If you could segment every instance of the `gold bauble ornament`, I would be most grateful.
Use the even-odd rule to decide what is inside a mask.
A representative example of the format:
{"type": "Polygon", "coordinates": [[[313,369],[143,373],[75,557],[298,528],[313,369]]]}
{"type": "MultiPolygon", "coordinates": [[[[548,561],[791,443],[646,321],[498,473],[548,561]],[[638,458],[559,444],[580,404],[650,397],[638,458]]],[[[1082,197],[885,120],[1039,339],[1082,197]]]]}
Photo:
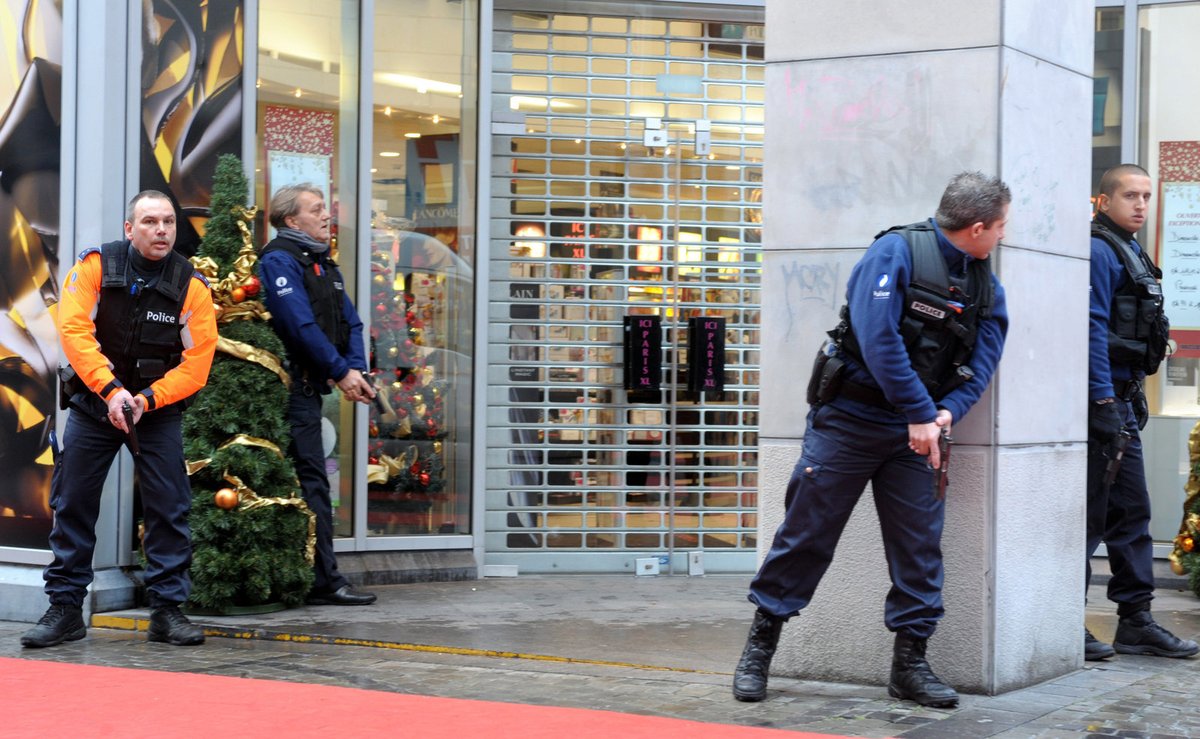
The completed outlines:
{"type": "Polygon", "coordinates": [[[217,506],[224,510],[230,510],[236,507],[239,503],[239,497],[237,492],[230,488],[225,488],[218,491],[214,494],[214,501],[217,506]]]}
{"type": "Polygon", "coordinates": [[[1172,571],[1175,575],[1182,575],[1187,574],[1183,566],[1180,562],[1173,558],[1170,558],[1170,567],[1172,571]]]}
{"type": "Polygon", "coordinates": [[[1182,550],[1189,553],[1194,550],[1195,546],[1194,539],[1190,536],[1183,536],[1180,543],[1182,550]]]}

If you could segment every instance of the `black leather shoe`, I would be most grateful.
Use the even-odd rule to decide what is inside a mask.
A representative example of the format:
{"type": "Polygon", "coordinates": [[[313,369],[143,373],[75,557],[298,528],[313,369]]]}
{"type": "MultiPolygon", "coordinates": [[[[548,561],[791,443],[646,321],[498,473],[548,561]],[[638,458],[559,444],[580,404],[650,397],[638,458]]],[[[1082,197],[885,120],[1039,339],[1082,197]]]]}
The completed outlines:
{"type": "Polygon", "coordinates": [[[738,701],[751,702],[762,701],[766,695],[769,667],[778,643],[783,621],[758,608],[755,614],[741,658],[735,670],[733,685],[733,695],[738,701]]]}
{"type": "Polygon", "coordinates": [[[1112,646],[1097,639],[1085,627],[1085,652],[1084,656],[1086,661],[1100,661],[1111,657],[1115,655],[1115,651],[1112,646]]]}
{"type": "Polygon", "coordinates": [[[149,641],[168,643],[177,646],[200,645],[206,640],[202,629],[189,621],[176,605],[170,605],[152,609],[147,637],[149,641]]]}
{"type": "Polygon", "coordinates": [[[925,658],[927,639],[920,639],[897,633],[895,642],[891,674],[888,691],[892,697],[914,701],[923,706],[949,708],[958,706],[958,693],[935,675],[925,658]]]}
{"type": "Polygon", "coordinates": [[[1125,617],[1120,618],[1113,644],[1116,652],[1124,654],[1182,658],[1190,657],[1200,651],[1200,646],[1195,641],[1179,639],[1154,621],[1149,610],[1143,610],[1125,617]]]}
{"type": "Polygon", "coordinates": [[[341,605],[348,606],[373,604],[376,600],[376,595],[368,592],[354,590],[350,585],[345,585],[332,592],[312,592],[305,599],[306,605],[341,605]]]}
{"type": "Polygon", "coordinates": [[[52,604],[34,627],[23,634],[21,638],[21,646],[39,648],[57,645],[64,642],[82,639],[86,634],[86,626],[83,620],[82,607],[63,604],[52,604]]]}

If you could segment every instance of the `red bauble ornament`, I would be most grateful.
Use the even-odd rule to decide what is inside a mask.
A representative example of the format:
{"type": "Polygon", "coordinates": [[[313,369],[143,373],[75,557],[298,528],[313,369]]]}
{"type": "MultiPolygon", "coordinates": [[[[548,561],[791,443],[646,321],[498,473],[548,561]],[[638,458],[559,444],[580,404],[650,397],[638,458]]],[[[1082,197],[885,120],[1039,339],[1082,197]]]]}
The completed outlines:
{"type": "Polygon", "coordinates": [[[406,312],[406,321],[411,324],[416,320],[416,314],[410,310],[406,312]]]}
{"type": "Polygon", "coordinates": [[[379,462],[378,458],[373,456],[369,456],[368,459],[369,464],[378,464],[379,462]]]}
{"type": "Polygon", "coordinates": [[[431,480],[430,474],[422,472],[418,475],[418,479],[419,483],[423,486],[428,486],[431,480]]]}
{"type": "Polygon", "coordinates": [[[403,419],[409,416],[409,412],[406,408],[396,408],[395,412],[398,418],[403,419]]]}
{"type": "Polygon", "coordinates": [[[226,510],[230,510],[236,507],[239,502],[239,497],[236,491],[230,488],[225,488],[218,491],[214,494],[214,503],[220,508],[226,510]]]}
{"type": "Polygon", "coordinates": [[[387,313],[388,309],[387,305],[382,303],[374,305],[374,310],[377,315],[383,315],[387,313]]]}
{"type": "Polygon", "coordinates": [[[415,296],[410,293],[404,293],[404,300],[406,304],[413,304],[415,301],[415,296]]]}
{"type": "Polygon", "coordinates": [[[415,475],[420,472],[420,463],[413,463],[410,467],[409,472],[415,475]]]}
{"type": "Polygon", "coordinates": [[[261,288],[261,282],[256,276],[252,275],[243,283],[242,287],[246,296],[252,297],[257,295],[261,288]]]}

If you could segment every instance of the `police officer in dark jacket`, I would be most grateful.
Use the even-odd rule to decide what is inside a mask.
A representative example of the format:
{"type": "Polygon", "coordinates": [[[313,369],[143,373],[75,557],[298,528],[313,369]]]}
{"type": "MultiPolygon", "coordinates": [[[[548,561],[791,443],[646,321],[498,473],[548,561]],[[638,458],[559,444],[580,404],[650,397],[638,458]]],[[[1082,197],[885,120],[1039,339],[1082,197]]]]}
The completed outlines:
{"type": "Polygon", "coordinates": [[[1144,225],[1153,188],[1147,172],[1137,165],[1122,164],[1103,174],[1091,238],[1089,337],[1089,421],[1087,499],[1087,578],[1090,583],[1090,561],[1102,540],[1106,545],[1112,574],[1107,587],[1108,598],[1118,604],[1119,621],[1112,646],[1098,640],[1085,628],[1085,659],[1095,661],[1113,656],[1114,652],[1180,658],[1195,655],[1200,649],[1194,641],[1181,640],[1155,622],[1149,611],[1154,589],[1152,565],[1151,510],[1139,432],[1148,420],[1148,408],[1142,385],[1145,375],[1155,373],[1166,352],[1169,326],[1165,317],[1158,269],[1133,236],[1144,225]]]}
{"type": "Polygon", "coordinates": [[[367,366],[363,340],[363,326],[346,291],[342,274],[329,253],[330,217],[322,191],[308,183],[279,188],[269,205],[269,220],[278,236],[262,248],[259,261],[272,326],[286,347],[292,380],[289,397],[288,419],[293,436],[290,448],[305,501],[317,517],[314,585],[305,602],[311,605],[365,605],[375,602],[376,595],[352,588],[345,576],[339,573],[333,547],[333,513],[321,433],[322,399],[336,385],[348,400],[370,403],[376,392],[366,378],[367,366]]]}
{"type": "Polygon", "coordinates": [[[81,607],[93,575],[92,564],[101,494],[111,463],[123,444],[133,451],[145,518],[145,581],[151,613],[147,639],[180,646],[203,643],[204,632],[185,617],[179,608],[190,595],[191,542],[187,518],[192,498],[184,460],[181,426],[183,405],[206,384],[218,337],[210,288],[186,258],[173,251],[177,219],[172,201],[160,191],[142,191],[129,202],[124,226],[126,239],[83,251],[67,277],[57,311],[59,337],[69,366],[63,369],[63,399],[70,407],[64,434],[64,448],[56,453],[50,501],[55,513],[50,543],[55,558],[43,573],[51,606],[36,626],[20,638],[25,647],[47,647],[86,636],[81,607]]]}
{"type": "Polygon", "coordinates": [[[945,502],[937,492],[934,471],[940,464],[939,438],[974,405],[988,384],[1000,359],[1008,323],[1003,289],[991,272],[987,258],[1003,237],[1011,193],[1001,180],[967,171],[950,179],[934,219],[880,234],[851,272],[842,322],[822,350],[809,392],[810,409],[801,455],[787,488],[785,517],[750,588],[749,598],[757,607],[747,643],[735,673],[732,693],[742,702],[765,698],[769,667],[783,623],[806,607],[832,559],[839,537],[866,484],[871,482],[892,584],[885,603],[885,626],[896,635],[888,693],[929,706],[956,706],[958,694],[933,673],[925,658],[926,643],[942,616],[943,559],[940,547],[945,502]]]}

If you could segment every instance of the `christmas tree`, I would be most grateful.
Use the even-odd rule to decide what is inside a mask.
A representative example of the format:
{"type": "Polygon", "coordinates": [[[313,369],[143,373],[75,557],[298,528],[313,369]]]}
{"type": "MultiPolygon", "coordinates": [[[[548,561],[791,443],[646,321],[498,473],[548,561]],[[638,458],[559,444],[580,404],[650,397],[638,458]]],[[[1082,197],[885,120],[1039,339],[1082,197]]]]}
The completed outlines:
{"type": "Polygon", "coordinates": [[[219,612],[274,603],[299,605],[312,585],[313,517],[300,497],[293,463],[284,455],[291,436],[286,420],[287,388],[283,345],[266,322],[267,314],[259,298],[261,286],[255,272],[257,259],[248,228],[256,210],[244,208],[248,189],[240,159],[232,155],[221,156],[215,174],[209,222],[197,256],[192,261],[212,286],[220,337],[207,386],[197,396],[182,424],[193,494],[190,521],[193,541],[192,588],[189,604],[193,609],[219,612]]]}
{"type": "Polygon", "coordinates": [[[438,295],[434,278],[401,269],[394,262],[393,250],[380,250],[373,253],[371,297],[373,315],[371,333],[371,363],[378,396],[370,415],[368,487],[373,528],[391,533],[426,533],[434,528],[430,514],[434,504],[444,499],[446,484],[442,441],[445,437],[445,380],[438,377],[436,367],[430,362],[429,343],[431,328],[428,320],[438,295]]]}
{"type": "Polygon", "coordinates": [[[1185,487],[1186,498],[1183,508],[1183,517],[1179,532],[1174,541],[1174,549],[1168,557],[1173,571],[1178,575],[1188,574],[1191,589],[1200,597],[1200,547],[1196,546],[1200,538],[1200,423],[1197,423],[1191,432],[1188,443],[1191,466],[1191,472],[1185,487]]]}

